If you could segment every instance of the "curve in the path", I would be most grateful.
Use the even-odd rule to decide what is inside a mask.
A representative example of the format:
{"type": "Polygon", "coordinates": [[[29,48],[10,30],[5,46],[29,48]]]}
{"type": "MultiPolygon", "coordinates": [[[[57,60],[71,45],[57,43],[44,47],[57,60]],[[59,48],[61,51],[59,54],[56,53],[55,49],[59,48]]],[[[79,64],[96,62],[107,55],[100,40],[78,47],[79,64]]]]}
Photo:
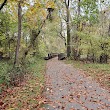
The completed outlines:
{"type": "Polygon", "coordinates": [[[91,77],[86,77],[86,75],[82,73],[70,65],[57,60],[57,58],[53,58],[55,59],[52,59],[47,62],[46,79],[46,88],[45,95],[48,101],[47,101],[48,103],[46,109],[49,110],[110,110],[110,92],[100,87],[100,85],[94,81],[93,81],[91,77]]]}

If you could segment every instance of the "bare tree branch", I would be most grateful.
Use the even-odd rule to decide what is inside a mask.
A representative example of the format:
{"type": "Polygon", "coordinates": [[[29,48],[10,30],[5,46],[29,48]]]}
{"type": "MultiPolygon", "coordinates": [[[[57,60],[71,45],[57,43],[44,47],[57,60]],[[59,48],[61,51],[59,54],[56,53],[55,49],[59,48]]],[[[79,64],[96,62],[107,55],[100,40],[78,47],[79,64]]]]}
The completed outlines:
{"type": "Polygon", "coordinates": [[[1,4],[0,9],[1,10],[4,6],[6,4],[7,0],[3,0],[5,1],[1,4]]]}

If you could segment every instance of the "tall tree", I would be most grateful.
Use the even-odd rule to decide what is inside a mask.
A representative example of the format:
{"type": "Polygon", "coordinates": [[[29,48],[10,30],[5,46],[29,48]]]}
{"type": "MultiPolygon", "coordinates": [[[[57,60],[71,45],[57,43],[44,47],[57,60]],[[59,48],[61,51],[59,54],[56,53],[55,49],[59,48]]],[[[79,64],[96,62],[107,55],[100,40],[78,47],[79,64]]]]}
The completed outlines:
{"type": "Polygon", "coordinates": [[[21,12],[22,14],[21,1],[23,0],[20,0],[18,3],[18,35],[17,44],[16,48],[15,57],[14,65],[18,64],[19,50],[20,46],[21,34],[21,27],[22,17],[21,12]]]}
{"type": "MultiPolygon", "coordinates": [[[[81,11],[80,13],[81,9],[81,0],[78,0],[77,3],[77,32],[80,31],[80,27],[81,19],[81,11]]],[[[78,60],[80,56],[80,52],[79,47],[80,39],[78,35],[76,35],[75,41],[76,45],[76,49],[74,49],[74,59],[77,60],[78,60]]]]}
{"type": "Polygon", "coordinates": [[[70,57],[71,50],[70,43],[70,14],[69,10],[70,6],[70,0],[65,0],[66,12],[67,17],[66,21],[67,29],[67,57],[70,57]]]}

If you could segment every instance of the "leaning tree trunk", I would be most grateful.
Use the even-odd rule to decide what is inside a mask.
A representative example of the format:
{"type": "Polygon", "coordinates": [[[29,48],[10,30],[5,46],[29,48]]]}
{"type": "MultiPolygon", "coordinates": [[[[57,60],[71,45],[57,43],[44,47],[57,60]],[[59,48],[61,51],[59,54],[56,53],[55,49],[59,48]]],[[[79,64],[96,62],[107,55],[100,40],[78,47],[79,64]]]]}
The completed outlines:
{"type": "Polygon", "coordinates": [[[21,34],[21,26],[22,18],[21,11],[22,13],[21,4],[19,1],[18,6],[18,36],[16,49],[15,54],[15,58],[14,65],[17,65],[18,64],[19,50],[20,46],[21,34]]]}
{"type": "MultiPolygon", "coordinates": [[[[31,47],[32,49],[35,44],[35,41],[41,32],[42,29],[44,25],[47,18],[46,16],[46,19],[43,20],[39,29],[37,30],[32,30],[32,37],[30,43],[30,44],[24,52],[23,55],[22,59],[24,60],[28,54],[31,49],[31,47]]],[[[47,16],[48,16],[48,15],[47,14],[47,16]]]]}

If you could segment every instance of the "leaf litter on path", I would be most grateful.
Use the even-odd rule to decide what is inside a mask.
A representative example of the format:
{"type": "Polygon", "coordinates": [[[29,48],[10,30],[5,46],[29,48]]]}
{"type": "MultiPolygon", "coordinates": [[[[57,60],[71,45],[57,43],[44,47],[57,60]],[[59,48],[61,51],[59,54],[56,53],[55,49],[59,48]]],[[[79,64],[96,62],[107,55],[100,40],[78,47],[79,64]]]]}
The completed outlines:
{"type": "Polygon", "coordinates": [[[46,85],[47,91],[44,92],[44,95],[49,102],[47,100],[47,105],[46,110],[105,110],[110,110],[110,93],[106,90],[104,89],[96,82],[89,76],[87,77],[83,72],[76,69],[70,65],[68,65],[63,62],[57,60],[57,58],[53,58],[53,59],[48,61],[47,64],[46,79],[46,85]],[[51,95],[51,91],[52,89],[52,93],[51,95]]]}

